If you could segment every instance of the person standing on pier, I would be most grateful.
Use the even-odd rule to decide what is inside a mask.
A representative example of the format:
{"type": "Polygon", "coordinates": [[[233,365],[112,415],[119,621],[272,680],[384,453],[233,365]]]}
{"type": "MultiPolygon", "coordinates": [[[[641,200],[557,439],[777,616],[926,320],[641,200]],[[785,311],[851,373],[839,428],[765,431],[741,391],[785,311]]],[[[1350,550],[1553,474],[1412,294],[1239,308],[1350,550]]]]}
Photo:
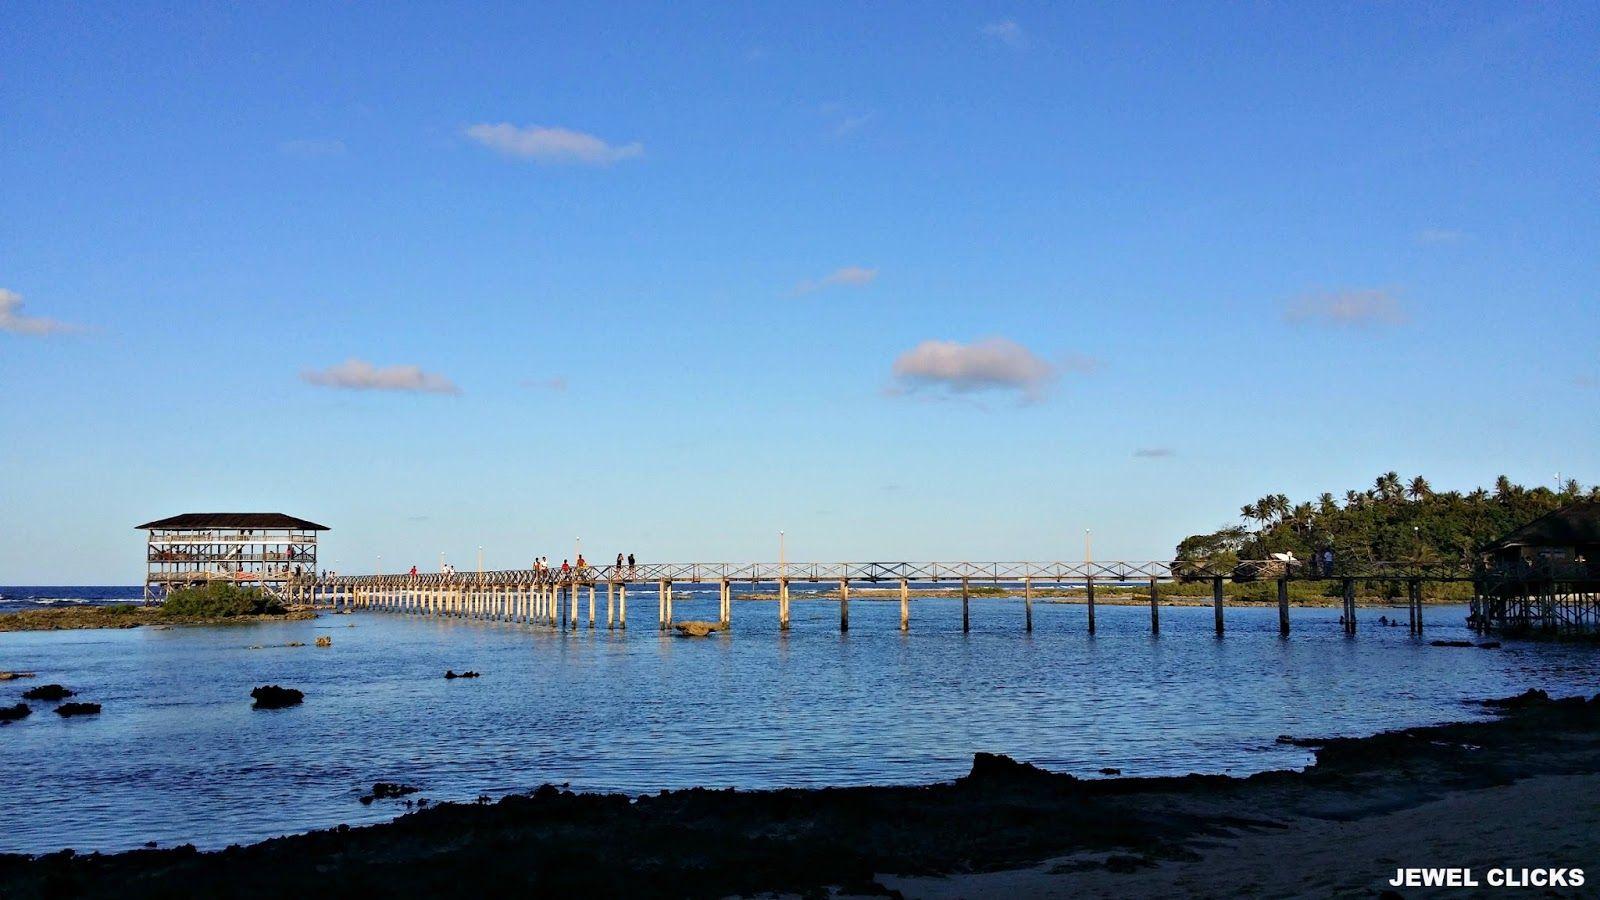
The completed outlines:
{"type": "Polygon", "coordinates": [[[616,557],[616,561],[614,569],[613,576],[619,576],[623,573],[624,556],[620,551],[616,557]]]}
{"type": "Polygon", "coordinates": [[[631,580],[635,575],[635,568],[636,564],[634,554],[630,553],[627,556],[628,576],[631,580]]]}
{"type": "Polygon", "coordinates": [[[562,581],[569,580],[571,573],[571,569],[568,560],[564,559],[560,569],[562,581]]]}

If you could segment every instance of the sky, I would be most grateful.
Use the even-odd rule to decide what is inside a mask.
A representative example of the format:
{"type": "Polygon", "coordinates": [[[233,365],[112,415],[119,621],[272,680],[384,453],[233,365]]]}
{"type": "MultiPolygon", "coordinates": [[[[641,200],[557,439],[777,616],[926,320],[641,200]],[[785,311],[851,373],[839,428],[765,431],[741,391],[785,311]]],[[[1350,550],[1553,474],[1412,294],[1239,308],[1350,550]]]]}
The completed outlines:
{"type": "Polygon", "coordinates": [[[1237,520],[1239,505],[1279,491],[1296,500],[1363,487],[1387,469],[1465,491],[1505,474],[1525,484],[1600,480],[1599,7],[1591,3],[1398,4],[684,3],[111,5],[10,2],[0,11],[0,584],[135,583],[142,578],[140,522],[188,511],[282,511],[328,524],[323,564],[347,572],[457,566],[523,567],[537,554],[670,560],[775,560],[782,530],[791,561],[1080,559],[1091,528],[1096,559],[1164,559],[1183,536],[1237,520]]]}

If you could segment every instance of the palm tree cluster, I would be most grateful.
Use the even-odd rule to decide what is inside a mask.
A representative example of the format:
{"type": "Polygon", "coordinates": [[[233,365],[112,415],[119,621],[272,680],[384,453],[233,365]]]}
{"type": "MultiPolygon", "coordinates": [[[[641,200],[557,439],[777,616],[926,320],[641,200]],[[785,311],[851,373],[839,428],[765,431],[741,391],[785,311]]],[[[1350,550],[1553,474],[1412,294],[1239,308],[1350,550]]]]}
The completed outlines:
{"type": "Polygon", "coordinates": [[[1240,508],[1245,525],[1229,525],[1211,533],[1190,536],[1178,544],[1176,559],[1227,565],[1240,559],[1266,559],[1271,553],[1292,552],[1302,558],[1329,548],[1340,558],[1378,560],[1453,559],[1469,556],[1479,547],[1563,505],[1582,498],[1600,499],[1600,485],[1585,489],[1571,478],[1558,488],[1517,486],[1502,474],[1492,490],[1435,492],[1428,480],[1420,475],[1407,480],[1392,470],[1377,477],[1369,489],[1345,491],[1342,502],[1325,492],[1313,501],[1292,504],[1285,494],[1270,494],[1240,508]]]}

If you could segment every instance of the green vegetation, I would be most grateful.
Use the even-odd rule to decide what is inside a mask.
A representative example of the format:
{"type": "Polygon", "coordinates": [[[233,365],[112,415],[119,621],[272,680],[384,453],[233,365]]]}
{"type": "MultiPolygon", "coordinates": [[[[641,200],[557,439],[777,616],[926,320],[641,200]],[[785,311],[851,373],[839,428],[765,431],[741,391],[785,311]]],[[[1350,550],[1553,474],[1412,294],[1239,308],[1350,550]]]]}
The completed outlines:
{"type": "Polygon", "coordinates": [[[268,596],[258,589],[241,587],[226,582],[214,582],[201,587],[175,589],[167,597],[160,608],[166,616],[201,618],[223,618],[284,613],[285,609],[277,599],[268,596]]]}
{"type": "Polygon", "coordinates": [[[1568,503],[1587,497],[1600,499],[1600,485],[1586,491],[1573,479],[1557,491],[1544,487],[1524,488],[1501,475],[1492,492],[1481,488],[1465,494],[1455,491],[1436,493],[1421,475],[1406,481],[1393,471],[1380,475],[1367,491],[1346,491],[1342,501],[1325,492],[1316,500],[1292,505],[1284,494],[1270,495],[1240,508],[1247,525],[1227,525],[1213,533],[1188,536],[1176,547],[1176,559],[1229,567],[1240,559],[1263,560],[1273,553],[1291,552],[1305,560],[1314,552],[1332,548],[1336,562],[1355,560],[1428,562],[1471,559],[1479,547],[1568,503]]]}

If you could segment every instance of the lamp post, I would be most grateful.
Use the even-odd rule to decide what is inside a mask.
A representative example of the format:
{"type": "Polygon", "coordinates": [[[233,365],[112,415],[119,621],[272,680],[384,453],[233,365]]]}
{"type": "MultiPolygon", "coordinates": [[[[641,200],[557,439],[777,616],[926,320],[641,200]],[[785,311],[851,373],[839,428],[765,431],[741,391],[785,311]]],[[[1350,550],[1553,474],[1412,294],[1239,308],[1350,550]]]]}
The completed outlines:
{"type": "Polygon", "coordinates": [[[1092,530],[1085,527],[1085,564],[1092,563],[1092,530]]]}
{"type": "Polygon", "coordinates": [[[787,572],[786,565],[785,531],[780,530],[779,534],[780,542],[779,556],[780,574],[786,576],[787,572]]]}

